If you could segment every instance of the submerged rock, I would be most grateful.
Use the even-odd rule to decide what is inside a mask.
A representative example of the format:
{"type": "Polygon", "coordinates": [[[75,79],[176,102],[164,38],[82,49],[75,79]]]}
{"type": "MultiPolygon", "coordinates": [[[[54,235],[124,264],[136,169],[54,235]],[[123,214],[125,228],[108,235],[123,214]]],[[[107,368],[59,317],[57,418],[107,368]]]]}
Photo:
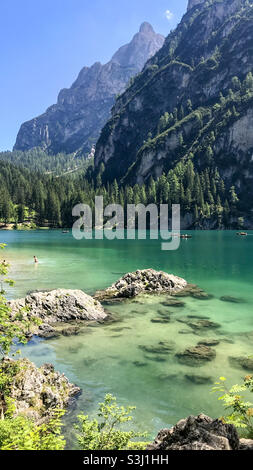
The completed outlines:
{"type": "Polygon", "coordinates": [[[229,357],[229,361],[233,367],[239,367],[248,371],[253,371],[253,357],[245,357],[241,356],[243,357],[229,357]]]}
{"type": "Polygon", "coordinates": [[[188,366],[200,366],[204,364],[206,362],[214,360],[216,356],[216,351],[207,346],[197,345],[199,346],[187,348],[183,353],[177,353],[176,356],[178,358],[179,362],[188,366]]]}
{"type": "Polygon", "coordinates": [[[198,341],[198,345],[207,346],[218,346],[220,343],[220,341],[215,339],[204,339],[199,342],[198,341]]]}
{"type": "Polygon", "coordinates": [[[142,368],[142,367],[146,367],[148,364],[146,362],[134,361],[133,364],[134,366],[142,368]]]}
{"type": "Polygon", "coordinates": [[[210,384],[214,382],[212,378],[213,377],[201,375],[190,374],[186,374],[185,377],[187,380],[197,385],[208,384],[210,384]]]}
{"type": "Polygon", "coordinates": [[[185,303],[179,300],[174,299],[172,298],[168,298],[167,300],[162,302],[161,305],[165,306],[166,307],[175,307],[180,308],[185,306],[185,303]]]}
{"type": "Polygon", "coordinates": [[[221,325],[218,324],[209,320],[210,319],[205,319],[200,317],[194,316],[183,316],[179,318],[178,317],[177,321],[185,324],[189,327],[196,331],[200,330],[211,329],[216,329],[220,328],[221,325]]]}
{"type": "Polygon", "coordinates": [[[155,362],[166,362],[166,358],[163,356],[154,356],[156,355],[152,356],[154,355],[150,356],[146,355],[144,356],[147,360],[155,362]]]}
{"type": "Polygon", "coordinates": [[[209,300],[213,298],[213,295],[211,295],[207,293],[202,289],[196,285],[191,284],[187,284],[187,285],[183,290],[178,293],[173,294],[174,296],[179,297],[191,297],[202,300],[209,300]]]}
{"type": "Polygon", "coordinates": [[[220,328],[221,325],[218,324],[208,320],[197,320],[195,321],[191,321],[188,323],[188,326],[195,330],[210,329],[215,329],[220,328]]]}
{"type": "Polygon", "coordinates": [[[175,426],[170,429],[165,429],[159,432],[154,442],[148,446],[147,450],[153,451],[194,450],[240,450],[240,441],[236,430],[233,425],[224,423],[219,419],[214,420],[203,414],[196,417],[191,416],[178,422],[175,426]]]}
{"type": "Polygon", "coordinates": [[[37,292],[29,294],[25,298],[16,300],[9,302],[13,315],[23,308],[23,314],[27,319],[36,318],[40,320],[42,324],[33,327],[32,333],[40,336],[49,338],[61,334],[69,335],[78,333],[78,329],[83,321],[90,321],[103,322],[108,316],[101,304],[96,300],[79,290],[58,289],[48,292],[37,292]],[[70,328],[65,325],[61,326],[58,324],[71,323],[70,328]]]}
{"type": "Polygon", "coordinates": [[[157,378],[158,380],[163,381],[169,381],[174,382],[179,378],[178,374],[160,374],[157,378]]]}
{"type": "Polygon", "coordinates": [[[192,297],[196,299],[203,300],[209,300],[213,298],[213,295],[205,293],[207,292],[196,292],[192,294],[192,297]]]}
{"type": "Polygon", "coordinates": [[[140,345],[139,348],[143,351],[150,354],[168,354],[172,352],[175,348],[175,343],[171,341],[162,341],[157,344],[158,345],[152,346],[140,345]]]}
{"type": "MultiPolygon", "coordinates": [[[[22,359],[15,361],[13,359],[5,358],[0,361],[1,372],[12,379],[9,385],[10,394],[8,392],[8,398],[11,398],[14,402],[15,407],[14,416],[22,414],[32,419],[38,424],[48,421],[53,415],[56,409],[63,409],[67,407],[71,398],[80,392],[80,388],[70,383],[64,374],[55,371],[52,364],[45,364],[39,368],[27,359],[22,359]]],[[[3,391],[0,391],[0,412],[5,410],[7,397],[3,391]]]]}
{"type": "Polygon", "coordinates": [[[152,324],[153,323],[164,324],[169,324],[171,321],[170,317],[159,317],[151,319],[152,324]]]}
{"type": "Polygon", "coordinates": [[[246,302],[244,300],[244,299],[232,297],[233,296],[223,296],[219,299],[224,302],[236,303],[237,304],[246,302]]]}
{"type": "Polygon", "coordinates": [[[199,315],[187,315],[187,318],[191,319],[204,320],[209,320],[210,318],[210,317],[199,315]]]}
{"type": "Polygon", "coordinates": [[[171,294],[178,292],[186,287],[187,283],[184,279],[161,271],[156,271],[152,269],[147,269],[145,270],[138,270],[132,273],[128,273],[121,278],[108,288],[103,291],[99,291],[95,294],[95,298],[103,302],[110,299],[121,299],[132,298],[142,293],[164,293],[168,292],[171,294]]]}

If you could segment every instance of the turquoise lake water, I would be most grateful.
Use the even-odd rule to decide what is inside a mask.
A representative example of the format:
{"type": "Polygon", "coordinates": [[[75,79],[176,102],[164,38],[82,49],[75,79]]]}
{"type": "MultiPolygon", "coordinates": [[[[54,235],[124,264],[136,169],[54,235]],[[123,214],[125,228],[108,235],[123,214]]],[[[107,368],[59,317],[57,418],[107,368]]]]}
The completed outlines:
{"type": "Polygon", "coordinates": [[[94,328],[88,327],[85,334],[48,340],[32,340],[21,352],[39,365],[45,362],[52,362],[58,370],[65,373],[70,379],[82,388],[82,394],[69,411],[65,419],[68,435],[75,417],[81,410],[91,415],[107,392],[116,396],[120,404],[136,406],[134,425],[139,430],[147,430],[153,438],[160,429],[174,424],[180,419],[189,415],[204,412],[214,417],[221,416],[223,409],[215,394],[210,393],[214,381],[221,376],[226,376],[230,385],[242,380],[245,374],[244,370],[233,366],[229,360],[230,356],[252,355],[253,327],[253,231],[245,238],[238,237],[235,232],[192,232],[192,240],[182,240],[179,250],[172,252],[161,251],[161,242],[156,240],[78,241],[73,239],[71,233],[62,235],[61,231],[2,232],[0,234],[0,242],[9,244],[2,256],[12,264],[11,275],[17,284],[7,292],[9,298],[23,297],[28,291],[60,288],[81,289],[90,294],[111,284],[125,273],[137,269],[152,268],[181,276],[191,283],[195,283],[214,296],[211,300],[198,300],[189,297],[182,299],[186,304],[181,308],[166,307],[161,304],[166,297],[143,297],[107,308],[118,315],[119,322],[94,328]],[[206,338],[215,338],[221,341],[216,348],[216,359],[200,367],[190,367],[180,363],[174,355],[206,338]],[[178,320],[187,315],[204,316],[219,324],[220,328],[213,330],[207,330],[196,335],[193,330],[178,320]],[[156,346],[161,341],[174,341],[175,351],[158,362],[154,355],[146,354],[139,346],[156,346]],[[162,310],[171,312],[171,323],[163,324],[151,322],[162,310]],[[210,383],[199,385],[193,383],[185,376],[196,375],[210,376],[210,383]],[[239,304],[220,301],[220,296],[230,296],[242,298],[244,302],[239,304]],[[37,256],[40,262],[38,266],[34,266],[33,255],[37,256]]]}

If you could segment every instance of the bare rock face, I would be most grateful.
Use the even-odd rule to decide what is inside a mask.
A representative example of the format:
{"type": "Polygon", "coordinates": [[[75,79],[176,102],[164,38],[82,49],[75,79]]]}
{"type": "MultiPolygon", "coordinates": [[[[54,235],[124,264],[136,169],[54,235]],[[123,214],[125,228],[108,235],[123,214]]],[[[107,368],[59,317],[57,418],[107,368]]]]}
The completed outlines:
{"type": "Polygon", "coordinates": [[[172,429],[165,429],[160,432],[155,440],[147,449],[153,451],[186,450],[239,450],[240,446],[239,438],[236,430],[234,426],[229,424],[225,424],[218,419],[214,420],[202,414],[196,417],[191,416],[178,422],[172,429]]]}
{"type": "Polygon", "coordinates": [[[49,364],[45,364],[39,368],[27,359],[21,359],[17,361],[8,358],[4,358],[0,363],[1,373],[10,379],[8,396],[5,392],[0,392],[0,413],[5,411],[6,407],[6,397],[11,398],[15,407],[14,416],[23,415],[32,419],[39,424],[47,421],[53,416],[56,409],[63,409],[67,407],[72,397],[80,392],[80,388],[70,383],[64,374],[55,371],[53,365],[49,364]]]}
{"type": "Polygon", "coordinates": [[[128,273],[121,278],[119,280],[106,290],[97,292],[95,298],[100,300],[115,299],[132,298],[142,293],[166,293],[173,294],[182,290],[187,286],[187,282],[182,278],[160,271],[156,271],[152,269],[148,269],[144,270],[138,270],[133,273],[128,273]]]}
{"type": "Polygon", "coordinates": [[[79,150],[84,153],[89,152],[93,143],[95,144],[101,129],[109,117],[116,95],[124,91],[130,79],[142,70],[146,61],[152,57],[162,46],[164,42],[164,37],[156,33],[149,23],[143,23],[139,30],[130,43],[121,47],[107,64],[103,65],[98,61],[91,67],[85,67],[81,70],[77,79],[70,88],[61,90],[59,94],[57,104],[52,106],[42,115],[22,125],[18,134],[14,149],[24,151],[36,147],[40,147],[52,153],[64,152],[71,153],[79,150]]]}
{"type": "Polygon", "coordinates": [[[187,9],[188,11],[197,5],[204,3],[207,0],[189,0],[187,9]]]}
{"type": "Polygon", "coordinates": [[[42,324],[34,327],[33,334],[38,334],[45,337],[55,336],[55,334],[64,333],[64,331],[68,331],[73,334],[77,333],[76,329],[81,322],[92,321],[102,322],[108,317],[99,301],[95,300],[91,297],[82,291],[78,290],[57,289],[49,292],[37,292],[29,294],[25,298],[16,300],[9,302],[13,314],[22,309],[23,315],[30,319],[34,317],[40,319],[42,324]],[[59,329],[59,324],[71,324],[71,330],[64,330],[59,329]]]}

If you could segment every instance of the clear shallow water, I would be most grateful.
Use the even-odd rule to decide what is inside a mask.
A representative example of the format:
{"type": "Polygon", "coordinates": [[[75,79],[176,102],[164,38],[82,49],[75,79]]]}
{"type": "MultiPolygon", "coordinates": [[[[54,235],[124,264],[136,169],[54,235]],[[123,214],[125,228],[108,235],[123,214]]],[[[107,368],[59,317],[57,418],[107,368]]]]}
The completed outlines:
{"type": "Polygon", "coordinates": [[[228,360],[229,356],[252,355],[252,338],[246,334],[253,331],[253,278],[252,274],[253,254],[253,234],[245,238],[238,238],[234,232],[193,232],[192,240],[183,240],[177,252],[162,252],[160,241],[75,241],[70,234],[63,234],[59,231],[40,231],[36,232],[0,232],[0,241],[8,244],[3,257],[12,263],[12,276],[16,281],[16,287],[8,292],[8,297],[19,297],[34,289],[79,288],[89,293],[108,286],[126,272],[150,267],[183,276],[189,282],[196,283],[215,297],[207,302],[190,298],[181,299],[186,303],[183,308],[164,307],[161,303],[165,298],[155,297],[141,298],[108,308],[116,313],[120,321],[110,325],[88,328],[85,334],[45,341],[35,339],[23,348],[23,353],[38,365],[47,362],[51,362],[82,388],[83,392],[66,418],[67,429],[80,410],[91,415],[107,392],[116,395],[120,404],[136,406],[135,427],[149,431],[153,437],[161,427],[172,425],[179,419],[188,415],[203,412],[215,417],[222,413],[222,408],[215,395],[209,393],[213,384],[195,385],[184,376],[193,374],[210,376],[215,381],[220,375],[225,375],[231,384],[240,381],[245,374],[244,370],[233,368],[228,360]],[[215,349],[217,354],[215,360],[200,367],[189,367],[178,362],[174,355],[187,347],[196,345],[202,338],[217,338],[223,340],[215,349]],[[177,320],[187,315],[205,316],[221,325],[218,330],[209,330],[197,335],[188,327],[177,320]],[[173,353],[164,357],[164,362],[156,362],[153,355],[147,354],[140,349],[140,345],[155,346],[161,341],[172,341],[176,344],[173,353]],[[151,322],[159,310],[171,312],[171,324],[156,324],[151,322]],[[246,303],[236,304],[219,301],[223,294],[243,298],[246,303]],[[41,260],[38,266],[33,265],[33,254],[41,260]],[[182,330],[187,330],[189,334],[181,334],[182,330]],[[145,364],[140,367],[136,362],[145,364]]]}

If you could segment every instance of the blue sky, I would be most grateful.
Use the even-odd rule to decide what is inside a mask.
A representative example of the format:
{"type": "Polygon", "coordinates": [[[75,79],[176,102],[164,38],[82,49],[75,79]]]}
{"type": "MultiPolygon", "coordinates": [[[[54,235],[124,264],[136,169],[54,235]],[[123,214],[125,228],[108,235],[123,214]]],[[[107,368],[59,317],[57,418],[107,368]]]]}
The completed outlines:
{"type": "Polygon", "coordinates": [[[71,85],[82,67],[86,65],[91,65],[96,61],[107,62],[118,48],[129,41],[139,28],[140,24],[144,21],[150,22],[156,31],[166,36],[179,22],[187,7],[188,0],[49,0],[2,0],[0,6],[0,150],[11,149],[15,142],[16,135],[21,123],[34,117],[45,111],[47,107],[56,102],[58,93],[60,89],[71,85]]]}

